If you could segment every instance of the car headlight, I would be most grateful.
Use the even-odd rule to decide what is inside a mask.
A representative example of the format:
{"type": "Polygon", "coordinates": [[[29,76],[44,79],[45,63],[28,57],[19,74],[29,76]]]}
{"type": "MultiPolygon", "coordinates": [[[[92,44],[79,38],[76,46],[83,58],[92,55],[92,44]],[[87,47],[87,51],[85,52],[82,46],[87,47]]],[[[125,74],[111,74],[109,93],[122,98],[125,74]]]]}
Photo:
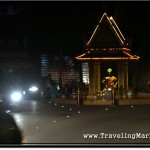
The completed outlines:
{"type": "Polygon", "coordinates": [[[16,102],[21,100],[22,99],[22,95],[21,92],[13,92],[11,95],[11,100],[15,101],[16,102]]]}
{"type": "Polygon", "coordinates": [[[29,89],[30,92],[34,92],[38,91],[38,88],[35,86],[34,86],[30,88],[29,89]]]}

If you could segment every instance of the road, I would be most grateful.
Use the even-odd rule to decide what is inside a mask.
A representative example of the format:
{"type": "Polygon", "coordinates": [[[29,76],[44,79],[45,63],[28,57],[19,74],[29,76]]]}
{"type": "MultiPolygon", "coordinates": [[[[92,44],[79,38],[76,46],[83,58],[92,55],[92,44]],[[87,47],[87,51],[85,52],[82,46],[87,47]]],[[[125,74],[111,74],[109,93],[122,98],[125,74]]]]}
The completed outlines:
{"type": "Polygon", "coordinates": [[[62,105],[46,101],[32,100],[25,100],[22,104],[12,110],[15,119],[18,125],[24,132],[24,136],[26,141],[26,145],[39,144],[58,145],[67,145],[74,144],[72,145],[96,144],[100,145],[111,144],[135,144],[146,145],[150,143],[150,105],[138,106],[86,106],[66,105],[62,105]],[[89,138],[87,134],[101,135],[101,137],[95,137],[89,138]],[[134,137],[136,133],[137,138],[134,137]],[[122,137],[119,136],[122,135],[122,137]]]}

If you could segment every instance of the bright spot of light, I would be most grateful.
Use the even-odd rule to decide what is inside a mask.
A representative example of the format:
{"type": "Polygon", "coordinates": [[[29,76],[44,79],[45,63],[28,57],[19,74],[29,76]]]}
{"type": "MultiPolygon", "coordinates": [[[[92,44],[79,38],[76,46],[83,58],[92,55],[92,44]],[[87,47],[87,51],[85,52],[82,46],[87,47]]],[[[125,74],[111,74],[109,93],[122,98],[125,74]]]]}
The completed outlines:
{"type": "Polygon", "coordinates": [[[108,91],[111,91],[111,88],[108,88],[108,91]]]}
{"type": "Polygon", "coordinates": [[[9,114],[11,111],[9,110],[5,110],[7,111],[5,112],[9,114]]]}
{"type": "Polygon", "coordinates": [[[16,102],[21,100],[22,96],[21,92],[14,92],[13,94],[12,92],[11,99],[16,102]]]}
{"type": "Polygon", "coordinates": [[[14,114],[14,118],[16,122],[18,125],[22,125],[23,123],[22,116],[19,114],[14,114]]]}
{"type": "Polygon", "coordinates": [[[57,86],[57,89],[60,90],[60,88],[61,87],[57,86]]]}
{"type": "Polygon", "coordinates": [[[38,88],[36,86],[32,86],[34,87],[29,88],[29,91],[34,92],[38,91],[38,88]]]}

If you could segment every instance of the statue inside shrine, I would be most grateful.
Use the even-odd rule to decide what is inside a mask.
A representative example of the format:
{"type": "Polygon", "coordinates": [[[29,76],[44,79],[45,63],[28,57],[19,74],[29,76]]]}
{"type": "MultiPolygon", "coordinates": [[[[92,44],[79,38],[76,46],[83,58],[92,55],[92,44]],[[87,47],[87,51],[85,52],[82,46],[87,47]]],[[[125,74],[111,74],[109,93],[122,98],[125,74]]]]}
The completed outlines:
{"type": "Polygon", "coordinates": [[[107,76],[102,80],[102,84],[103,83],[105,87],[104,87],[103,91],[110,90],[111,91],[112,89],[113,91],[115,87],[116,89],[117,83],[117,78],[116,77],[112,75],[112,69],[110,68],[106,71],[108,72],[108,76],[107,76]]]}

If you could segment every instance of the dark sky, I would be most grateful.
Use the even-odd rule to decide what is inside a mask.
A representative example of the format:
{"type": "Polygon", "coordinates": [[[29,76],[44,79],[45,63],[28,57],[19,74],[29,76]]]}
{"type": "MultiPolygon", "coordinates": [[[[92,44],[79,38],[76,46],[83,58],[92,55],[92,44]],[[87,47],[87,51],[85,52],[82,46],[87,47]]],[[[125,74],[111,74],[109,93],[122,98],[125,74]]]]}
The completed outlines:
{"type": "Polygon", "coordinates": [[[9,6],[9,10],[7,16],[9,18],[13,18],[10,23],[15,24],[14,29],[17,25],[17,30],[15,30],[18,34],[22,34],[31,35],[34,44],[43,51],[56,52],[61,49],[65,52],[70,54],[75,55],[83,51],[83,45],[84,41],[88,40],[96,26],[99,20],[102,16],[105,11],[109,16],[113,16],[120,29],[124,35],[126,37],[132,41],[132,51],[136,54],[140,55],[144,60],[149,62],[150,52],[149,48],[150,38],[150,2],[146,2],[139,1],[135,2],[125,1],[124,2],[118,1],[110,1],[105,2],[101,1],[73,1],[66,1],[62,2],[54,1],[49,1],[41,2],[43,1],[23,2],[0,2],[0,6],[7,5],[7,9],[9,6]]]}

